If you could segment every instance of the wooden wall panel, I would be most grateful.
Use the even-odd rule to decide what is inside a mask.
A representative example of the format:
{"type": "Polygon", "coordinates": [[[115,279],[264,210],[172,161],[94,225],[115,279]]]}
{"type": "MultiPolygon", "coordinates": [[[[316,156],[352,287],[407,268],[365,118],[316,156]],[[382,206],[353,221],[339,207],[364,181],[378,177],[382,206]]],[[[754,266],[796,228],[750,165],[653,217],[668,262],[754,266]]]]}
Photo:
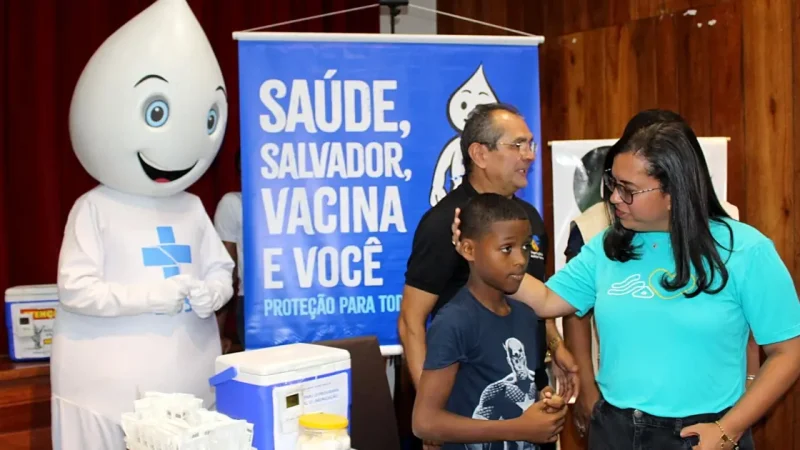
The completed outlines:
{"type": "Polygon", "coordinates": [[[616,4],[628,4],[628,11],[629,13],[628,20],[635,20],[657,16],[661,14],[664,9],[664,0],[634,0],[622,1],[618,0],[612,1],[607,1],[599,0],[594,3],[606,5],[606,8],[612,8],[616,4]]]}
{"type": "MultiPolygon", "coordinates": [[[[586,85],[587,77],[585,59],[586,53],[584,49],[589,40],[584,37],[578,38],[568,36],[560,39],[566,53],[564,68],[568,71],[562,74],[565,84],[569,87],[566,93],[566,130],[571,133],[582,133],[588,114],[584,104],[586,95],[589,90],[586,85]]],[[[588,75],[588,79],[598,79],[602,81],[602,70],[588,66],[591,71],[588,75]]],[[[589,121],[595,121],[599,118],[590,116],[589,121]]]]}
{"type": "MultiPolygon", "coordinates": [[[[486,21],[492,9],[499,7],[515,14],[517,19],[524,12],[530,25],[524,28],[511,27],[546,36],[562,36],[568,34],[616,25],[620,25],[633,21],[677,13],[681,14],[690,9],[740,1],[738,0],[500,0],[496,1],[476,0],[438,0],[437,7],[440,11],[452,13],[471,18],[486,21]],[[544,20],[535,20],[539,16],[544,20]]],[[[438,20],[438,29],[440,34],[489,34],[484,27],[465,22],[453,23],[453,19],[440,16],[438,20]],[[480,26],[481,31],[467,31],[480,26]]],[[[508,26],[508,22],[491,22],[496,24],[508,26]]]]}
{"type": "MultiPolygon", "coordinates": [[[[794,140],[800,136],[800,85],[800,60],[793,56],[800,51],[800,0],[493,0],[492,7],[504,11],[505,21],[497,15],[482,15],[484,0],[439,0],[440,10],[484,20],[546,37],[541,52],[542,141],[617,137],[630,117],[642,109],[657,107],[675,110],[686,117],[698,135],[730,137],[728,160],[728,199],[740,208],[741,218],[771,237],[797,283],[800,278],[800,217],[794,205],[800,202],[800,149],[794,140]]],[[[800,450],[800,385],[795,385],[756,428],[757,449],[800,450]]],[[[552,195],[550,154],[546,150],[542,155],[544,167],[545,216],[548,232],[552,234],[552,195]]],[[[471,24],[439,17],[439,33],[466,34],[475,32],[471,24]]],[[[564,436],[562,450],[583,448],[574,436],[564,436]]],[[[498,34],[483,26],[480,34],[498,34]]]]}
{"type": "Polygon", "coordinates": [[[630,33],[630,26],[622,25],[603,29],[605,52],[603,71],[605,100],[603,106],[606,112],[607,129],[604,134],[608,136],[613,136],[619,133],[611,133],[611,129],[621,130],[634,109],[633,103],[636,95],[636,86],[630,83],[635,81],[630,66],[629,52],[631,48],[630,33]]]}
{"type": "Polygon", "coordinates": [[[636,68],[632,78],[632,87],[635,80],[636,92],[635,110],[657,106],[658,101],[657,82],[658,74],[657,70],[658,60],[656,48],[653,44],[656,40],[658,19],[652,18],[644,20],[636,21],[631,24],[631,55],[633,64],[632,68],[636,68]]]}
{"type": "Polygon", "coordinates": [[[794,215],[791,208],[793,192],[792,153],[793,96],[791,62],[792,58],[791,5],[788,0],[766,2],[762,0],[743,0],[743,31],[743,67],[744,73],[746,169],[745,175],[747,184],[746,201],[749,205],[758,205],[758,214],[753,214],[748,221],[772,238],[782,257],[790,261],[793,256],[793,234],[792,230],[794,215]]]}
{"type": "Polygon", "coordinates": [[[658,106],[662,108],[677,111],[680,103],[678,74],[676,64],[678,57],[678,52],[677,39],[678,33],[677,26],[673,17],[659,17],[656,26],[656,40],[654,44],[656,54],[657,68],[657,76],[656,81],[658,97],[657,100],[658,106]]]}
{"type": "MultiPolygon", "coordinates": [[[[538,1],[520,0],[506,0],[488,2],[476,0],[437,0],[437,10],[447,13],[457,14],[463,17],[470,18],[517,30],[540,35],[544,34],[545,27],[544,22],[546,4],[538,1]]],[[[503,35],[512,34],[504,31],[467,21],[463,21],[440,15],[437,18],[437,34],[503,35]]]]}
{"type": "Polygon", "coordinates": [[[584,55],[584,67],[585,87],[582,93],[581,107],[585,112],[581,130],[583,136],[601,136],[605,134],[609,126],[604,106],[608,100],[608,94],[605,89],[605,72],[604,67],[606,54],[604,32],[601,28],[583,33],[579,36],[572,37],[576,42],[582,39],[585,50],[584,55]]]}
{"type": "MultiPolygon", "coordinates": [[[[794,122],[793,85],[793,66],[792,4],[790,0],[742,0],[743,60],[743,85],[745,128],[745,196],[748,209],[747,221],[772,239],[781,256],[794,271],[795,282],[799,281],[796,268],[794,230],[797,216],[793,207],[795,188],[793,126],[794,122]]],[[[798,419],[795,415],[794,400],[791,396],[779,403],[756,437],[763,448],[799,448],[798,419]]],[[[798,395],[796,388],[793,396],[798,395]]]]}
{"type": "Polygon", "coordinates": [[[729,2],[718,5],[715,9],[712,20],[717,20],[713,27],[708,27],[708,48],[714,52],[715,58],[709,66],[710,88],[710,109],[711,117],[709,135],[730,137],[728,156],[728,201],[736,205],[739,209],[741,217],[749,217],[746,198],[744,115],[744,99],[742,71],[742,28],[742,11],[739,2],[729,2]]]}
{"type": "MultiPolygon", "coordinates": [[[[587,7],[587,0],[562,0],[561,4],[563,8],[563,20],[562,24],[570,24],[579,29],[586,29],[591,28],[590,19],[590,8],[587,7]]],[[[592,8],[595,13],[593,16],[602,19],[603,15],[597,14],[605,9],[599,8],[592,8]]],[[[547,25],[557,26],[559,24],[549,19],[547,25]]],[[[565,29],[565,32],[570,32],[570,29],[565,29]]]]}
{"type": "Polygon", "coordinates": [[[692,126],[698,136],[707,136],[710,132],[710,85],[709,72],[710,58],[708,47],[708,32],[711,28],[705,24],[712,16],[712,12],[707,9],[703,9],[695,16],[673,15],[678,32],[679,45],[678,50],[678,76],[680,97],[679,98],[679,111],[692,126]]]}
{"type": "Polygon", "coordinates": [[[662,11],[669,12],[681,11],[692,8],[696,8],[706,6],[710,6],[729,2],[732,0],[662,0],[662,11]]]}
{"type": "MultiPolygon", "coordinates": [[[[800,62],[800,24],[800,0],[794,0],[792,7],[793,49],[793,61],[791,66],[796,68],[800,62]]],[[[795,114],[793,122],[794,139],[800,139],[800,70],[795,69],[793,73],[793,81],[794,101],[793,110],[795,114]]],[[[800,273],[800,217],[795,216],[794,229],[794,262],[793,273],[796,274],[800,273]]],[[[800,150],[796,140],[794,143],[794,180],[800,180],[800,150]]],[[[795,183],[794,197],[795,205],[800,204],[800,182],[795,183]]],[[[800,416],[800,395],[797,396],[796,411],[798,416],[800,416]]],[[[796,450],[800,450],[800,443],[798,443],[796,450]]],[[[798,282],[797,277],[794,282],[798,282]]]]}

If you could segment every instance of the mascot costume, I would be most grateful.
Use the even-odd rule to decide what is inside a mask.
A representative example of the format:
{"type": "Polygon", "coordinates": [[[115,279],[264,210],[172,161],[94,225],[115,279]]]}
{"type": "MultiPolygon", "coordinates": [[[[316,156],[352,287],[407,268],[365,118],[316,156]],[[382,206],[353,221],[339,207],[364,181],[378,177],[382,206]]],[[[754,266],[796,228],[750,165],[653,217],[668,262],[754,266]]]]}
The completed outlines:
{"type": "Polygon", "coordinates": [[[219,151],[226,127],[228,108],[223,77],[209,41],[185,0],[158,0],[109,37],[90,59],[79,79],[72,98],[69,121],[72,145],[84,169],[101,184],[83,195],[73,205],[65,229],[58,265],[59,310],[55,322],[51,361],[53,449],[125,449],[120,414],[134,409],[134,401],[148,391],[190,393],[204,400],[204,407],[213,408],[215,398],[207,380],[214,374],[214,361],[221,352],[218,328],[214,313],[231,298],[233,264],[199,198],[184,191],[203,175],[219,151]]]}

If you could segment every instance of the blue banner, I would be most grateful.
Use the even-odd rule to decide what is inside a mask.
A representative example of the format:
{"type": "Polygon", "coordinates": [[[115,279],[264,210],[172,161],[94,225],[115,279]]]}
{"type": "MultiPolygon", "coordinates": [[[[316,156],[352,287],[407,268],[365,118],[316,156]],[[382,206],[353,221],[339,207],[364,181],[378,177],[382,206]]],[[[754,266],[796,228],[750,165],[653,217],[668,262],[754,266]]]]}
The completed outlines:
{"type": "MultiPolygon", "coordinates": [[[[535,43],[512,45],[483,43],[325,42],[239,38],[243,210],[246,348],[251,348],[376,334],[381,345],[398,345],[397,327],[406,267],[415,228],[424,213],[462,180],[463,170],[458,137],[468,112],[477,104],[498,100],[520,108],[541,149],[538,50],[535,43]]],[[[539,154],[529,175],[529,187],[519,194],[542,211],[541,160],[539,154]]]]}

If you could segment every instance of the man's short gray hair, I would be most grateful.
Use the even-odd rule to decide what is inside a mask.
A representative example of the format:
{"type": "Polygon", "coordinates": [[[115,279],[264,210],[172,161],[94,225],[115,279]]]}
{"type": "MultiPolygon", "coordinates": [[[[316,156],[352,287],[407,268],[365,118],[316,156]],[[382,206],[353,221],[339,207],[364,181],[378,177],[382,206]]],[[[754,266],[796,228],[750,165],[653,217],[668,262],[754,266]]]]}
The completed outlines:
{"type": "Polygon", "coordinates": [[[494,123],[493,114],[496,111],[505,111],[513,114],[522,117],[521,113],[517,109],[511,105],[498,102],[478,105],[469,113],[461,137],[460,145],[465,172],[465,176],[469,175],[471,171],[473,163],[469,154],[469,149],[472,144],[477,143],[485,145],[490,149],[495,149],[498,141],[502,136],[503,130],[497,128],[494,123]]]}

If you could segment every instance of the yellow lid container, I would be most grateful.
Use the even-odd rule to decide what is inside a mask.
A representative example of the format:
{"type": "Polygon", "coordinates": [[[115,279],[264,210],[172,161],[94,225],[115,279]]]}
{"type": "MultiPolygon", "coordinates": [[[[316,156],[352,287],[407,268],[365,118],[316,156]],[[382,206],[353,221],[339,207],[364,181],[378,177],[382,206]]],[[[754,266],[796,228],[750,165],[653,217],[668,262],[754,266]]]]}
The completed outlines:
{"type": "Polygon", "coordinates": [[[299,424],[303,427],[308,429],[327,430],[338,430],[347,428],[348,424],[347,418],[339,415],[324,413],[312,413],[299,416],[299,424]]]}

